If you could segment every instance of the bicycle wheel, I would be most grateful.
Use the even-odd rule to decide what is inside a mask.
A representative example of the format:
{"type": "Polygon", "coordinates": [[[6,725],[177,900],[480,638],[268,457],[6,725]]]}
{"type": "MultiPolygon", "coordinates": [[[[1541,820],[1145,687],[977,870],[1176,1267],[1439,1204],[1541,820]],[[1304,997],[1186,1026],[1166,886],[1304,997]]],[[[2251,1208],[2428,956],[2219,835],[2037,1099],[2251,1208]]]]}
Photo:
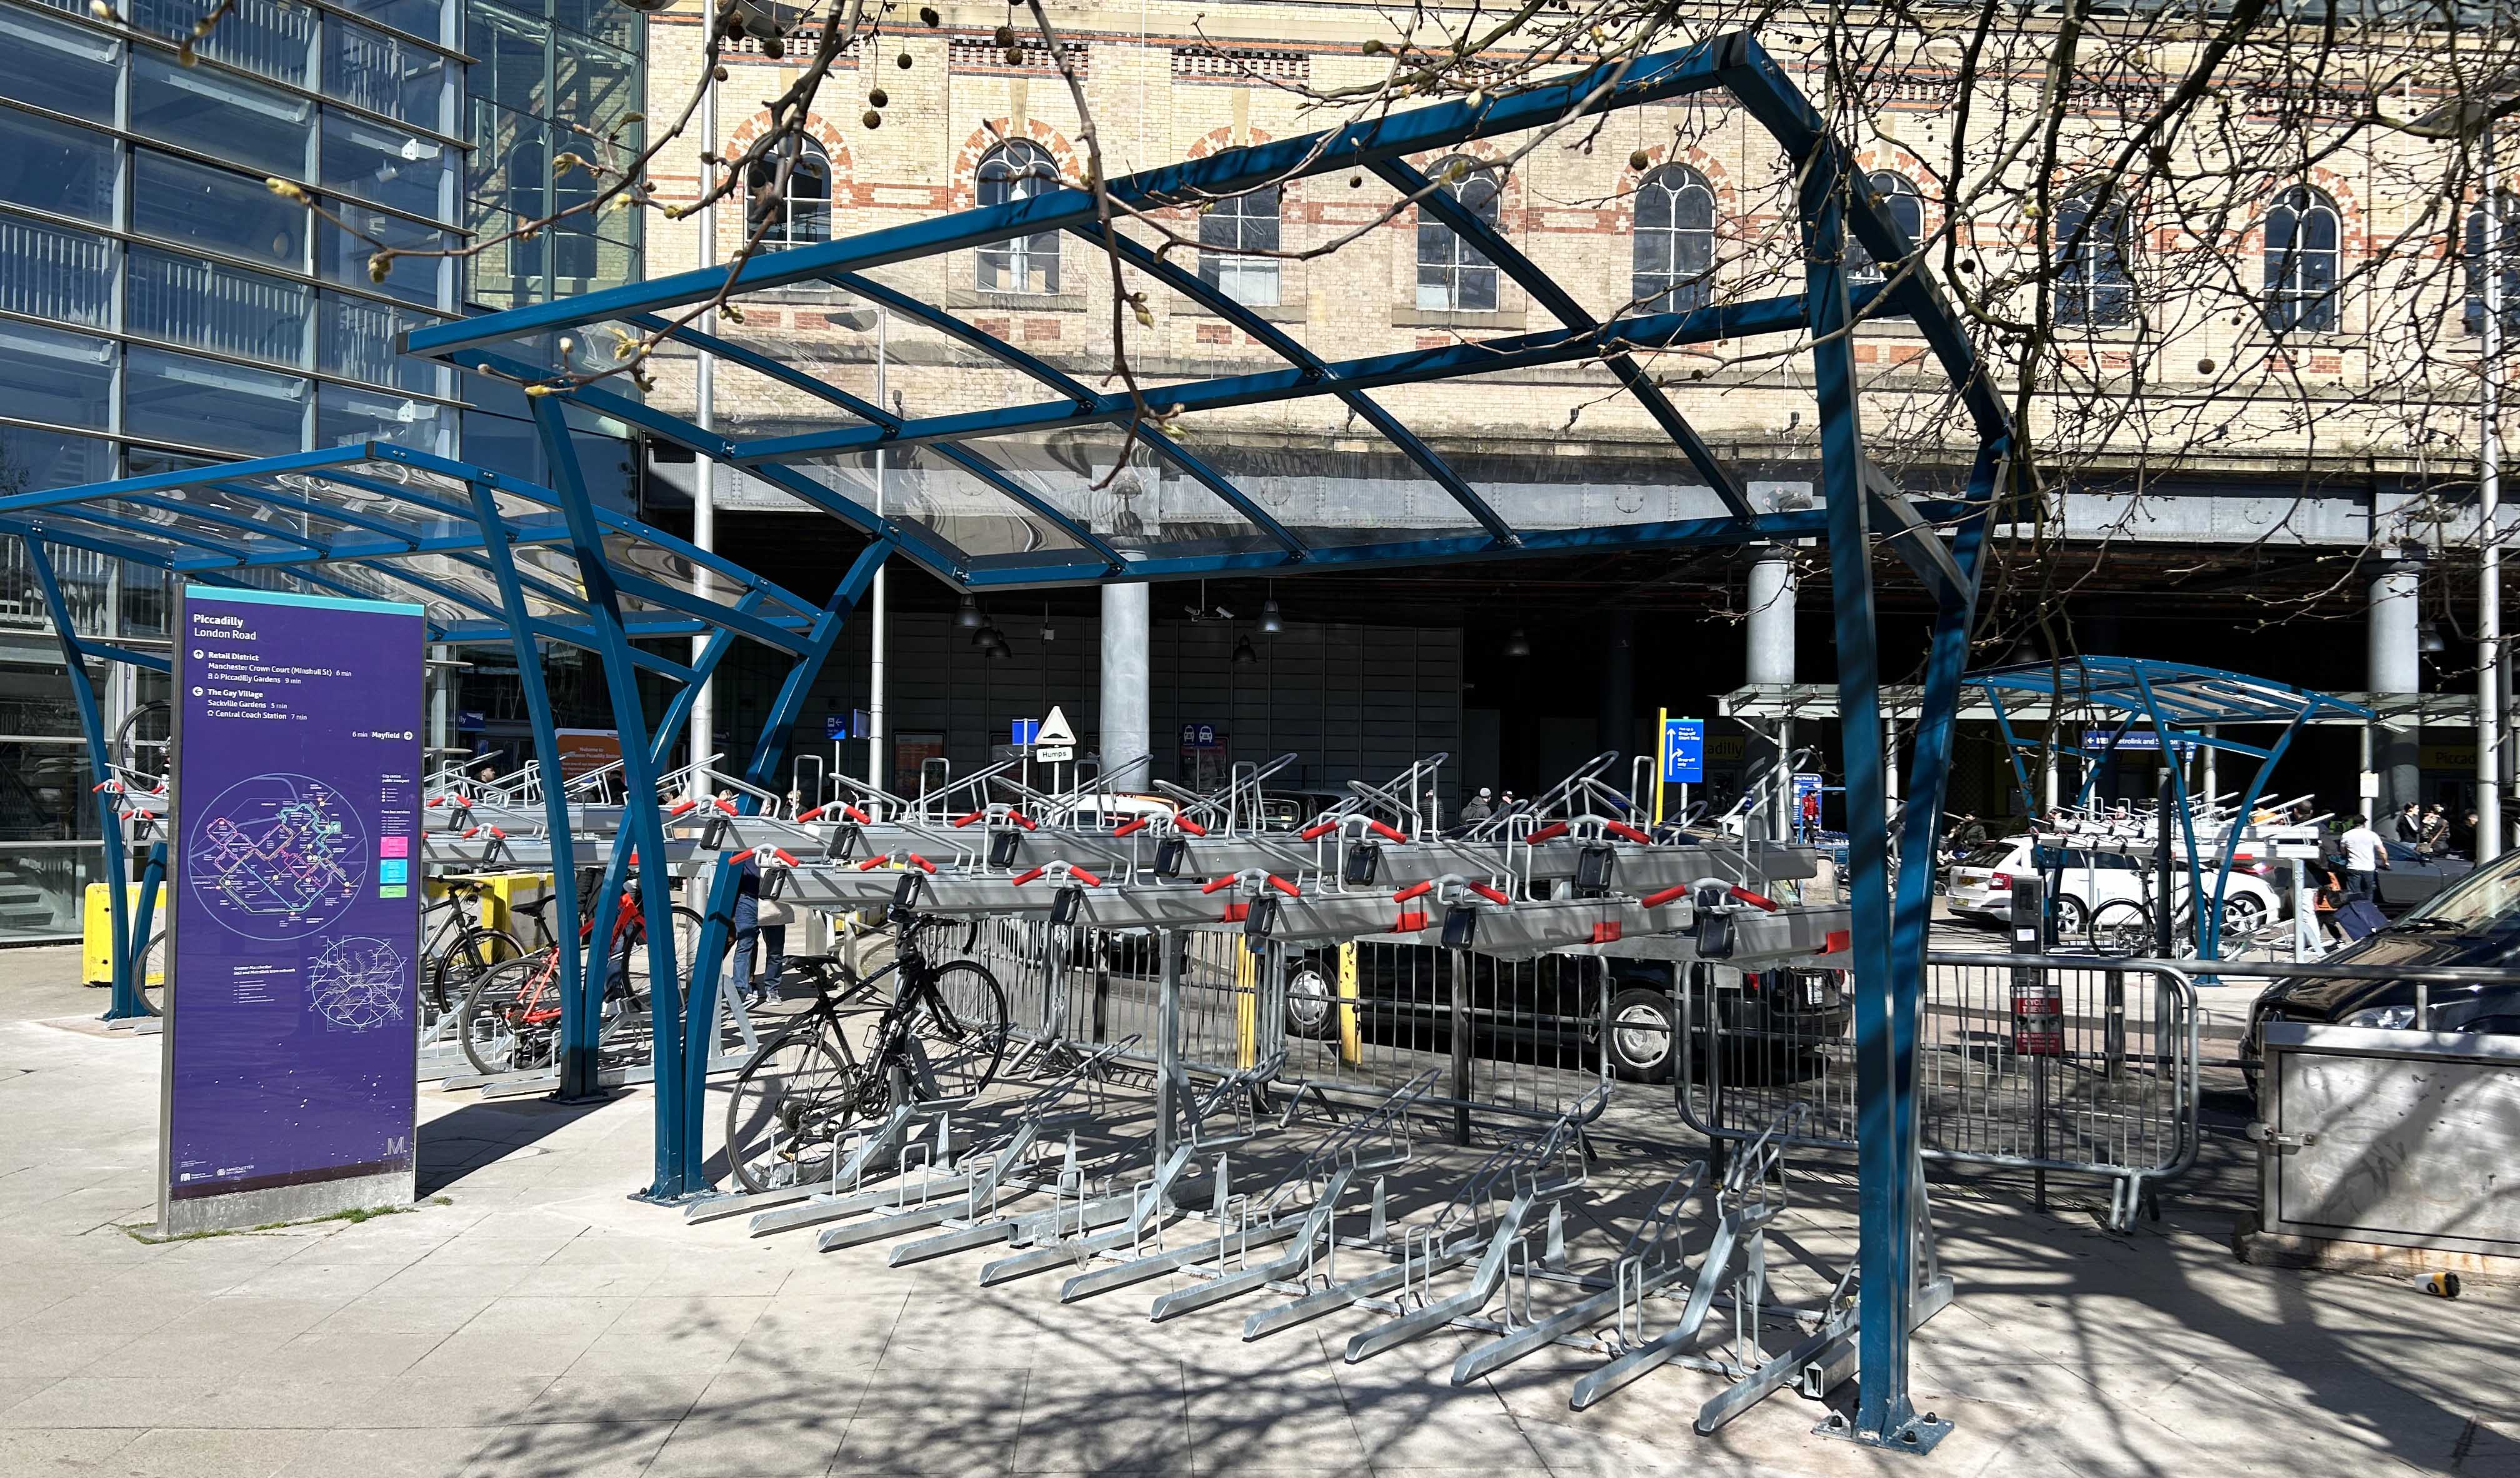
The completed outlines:
{"type": "Polygon", "coordinates": [[[857,1067],[832,1019],[817,1012],[764,1043],[741,1071],[727,1104],[725,1141],[731,1170],[744,1191],[762,1191],[830,1178],[835,1140],[854,1117],[858,1100],[857,1067]]]}
{"type": "Polygon", "coordinates": [[[971,961],[960,961],[937,968],[911,990],[908,1029],[937,1096],[950,1099],[974,1096],[992,1082],[1008,1046],[1011,1028],[1004,993],[990,971],[971,961]]]}
{"type": "Polygon", "coordinates": [[[2154,941],[2154,923],[2151,910],[2142,902],[2121,899],[2102,903],[2091,912],[2088,937],[2090,947],[2094,953],[2118,957],[2130,957],[2147,953],[2154,941]]]}
{"type": "MultiPolygon", "coordinates": [[[[612,959],[612,978],[617,982],[626,982],[632,1008],[645,1015],[651,994],[652,972],[648,949],[646,916],[644,910],[620,928],[615,936],[619,943],[612,959]]],[[[697,910],[684,905],[673,905],[673,959],[676,972],[688,975],[695,955],[703,918],[697,910]]]]}
{"type": "Polygon", "coordinates": [[[138,705],[123,719],[114,734],[110,753],[113,763],[123,769],[160,781],[167,774],[171,709],[168,701],[155,700],[138,705]]]}
{"type": "Polygon", "coordinates": [[[559,983],[555,955],[547,951],[495,965],[475,982],[459,1016],[459,1039],[466,1056],[476,1071],[486,1075],[542,1068],[551,1065],[560,1026],[559,983]]]}
{"type": "Polygon", "coordinates": [[[525,951],[516,939],[505,931],[474,925],[451,941],[431,958],[422,980],[425,1005],[435,1017],[461,1008],[475,983],[494,966],[522,957],[525,951]]]}
{"type": "Polygon", "coordinates": [[[144,947],[137,962],[137,988],[143,1006],[150,1016],[163,1015],[164,993],[167,966],[166,935],[161,931],[152,936],[144,947]]]}

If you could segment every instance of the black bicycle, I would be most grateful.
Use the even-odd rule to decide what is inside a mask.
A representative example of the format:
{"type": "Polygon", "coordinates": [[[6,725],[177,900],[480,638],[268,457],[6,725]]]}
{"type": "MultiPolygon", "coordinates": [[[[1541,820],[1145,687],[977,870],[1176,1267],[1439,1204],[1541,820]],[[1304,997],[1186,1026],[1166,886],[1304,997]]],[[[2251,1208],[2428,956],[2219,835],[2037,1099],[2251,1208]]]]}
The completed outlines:
{"type": "Polygon", "coordinates": [[[936,963],[927,943],[936,930],[955,927],[950,921],[921,918],[897,923],[895,961],[863,978],[834,957],[790,957],[781,987],[794,983],[812,992],[812,1003],[756,1050],[738,1078],[728,1104],[725,1140],[735,1178],[748,1192],[799,1185],[830,1177],[841,1135],[858,1119],[879,1119],[903,1102],[968,1099],[990,1085],[1012,1035],[1004,991],[987,968],[967,959],[936,963]],[[848,1024],[876,1017],[862,1052],[851,1044],[848,1024]],[[878,999],[889,981],[890,1000],[878,999]]]}

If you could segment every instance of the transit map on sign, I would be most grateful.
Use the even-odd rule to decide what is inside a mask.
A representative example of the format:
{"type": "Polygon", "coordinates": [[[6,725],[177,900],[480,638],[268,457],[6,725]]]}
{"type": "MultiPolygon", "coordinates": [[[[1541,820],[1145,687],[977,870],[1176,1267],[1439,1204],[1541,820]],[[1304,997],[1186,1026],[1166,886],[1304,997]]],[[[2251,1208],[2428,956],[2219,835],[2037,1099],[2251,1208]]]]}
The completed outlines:
{"type": "Polygon", "coordinates": [[[367,840],[357,814],[333,788],[301,774],[262,773],[235,783],[211,802],[186,860],[189,882],[212,919],[233,932],[257,940],[290,940],[319,931],[357,898],[368,872],[367,840]]]}
{"type": "Polygon", "coordinates": [[[389,941],[357,935],[331,941],[311,963],[307,988],[316,1012],[335,1026],[351,1031],[366,1031],[403,1018],[402,1000],[409,975],[408,962],[389,941]]]}

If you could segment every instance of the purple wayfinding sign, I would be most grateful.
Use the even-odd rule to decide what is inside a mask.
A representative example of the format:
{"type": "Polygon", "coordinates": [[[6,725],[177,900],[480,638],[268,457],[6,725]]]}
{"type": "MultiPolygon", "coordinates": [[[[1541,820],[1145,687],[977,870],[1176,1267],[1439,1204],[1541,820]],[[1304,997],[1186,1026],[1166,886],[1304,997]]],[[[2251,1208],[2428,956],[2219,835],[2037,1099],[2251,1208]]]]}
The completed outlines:
{"type": "Polygon", "coordinates": [[[160,1223],[170,1232],[267,1223],[413,1199],[425,622],[419,605],[186,587],[174,646],[173,807],[176,837],[162,1107],[160,1223]]]}

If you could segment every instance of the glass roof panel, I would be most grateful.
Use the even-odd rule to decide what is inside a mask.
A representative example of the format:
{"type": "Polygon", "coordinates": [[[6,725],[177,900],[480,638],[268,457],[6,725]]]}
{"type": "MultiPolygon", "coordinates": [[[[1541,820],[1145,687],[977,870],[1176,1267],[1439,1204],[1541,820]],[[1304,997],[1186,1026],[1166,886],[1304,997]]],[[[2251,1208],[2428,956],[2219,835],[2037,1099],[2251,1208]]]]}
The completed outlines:
{"type": "MultiPolygon", "coordinates": [[[[194,486],[171,488],[148,496],[157,501],[220,515],[220,521],[204,520],[200,524],[201,531],[213,536],[249,537],[252,531],[240,530],[224,520],[242,520],[326,541],[344,534],[375,538],[382,534],[341,519],[325,517],[256,497],[257,485],[208,484],[194,486]]],[[[400,531],[415,534],[420,531],[397,519],[400,531]]],[[[338,500],[308,499],[335,506],[338,500]]]]}
{"type": "Polygon", "coordinates": [[[180,508],[161,507],[121,498],[102,498],[80,504],[80,511],[162,530],[178,541],[197,541],[194,546],[203,553],[219,552],[208,545],[240,553],[254,554],[267,552],[305,553],[305,544],[274,534],[234,529],[216,521],[195,517],[180,508]]]}
{"type": "Polygon", "coordinates": [[[1231,552],[1281,547],[1273,537],[1179,466],[1110,425],[1083,425],[1047,433],[1002,437],[966,443],[995,464],[1009,479],[1115,546],[1177,553],[1231,552]]]}
{"type": "Polygon", "coordinates": [[[57,508],[43,510],[39,518],[29,521],[43,532],[95,539],[129,548],[140,558],[162,561],[167,558],[205,553],[200,547],[173,539],[157,532],[103,526],[82,518],[76,507],[57,508]]]}
{"type": "MultiPolygon", "coordinates": [[[[965,553],[975,557],[1072,552],[1085,546],[1052,520],[1030,509],[933,446],[893,447],[887,452],[879,505],[886,517],[926,531],[965,553]]],[[[800,465],[796,471],[872,513],[879,504],[873,455],[800,465]]]]}
{"type": "Polygon", "coordinates": [[[1476,520],[1422,468],[1359,419],[1341,420],[1344,404],[1331,400],[1244,407],[1182,416],[1175,425],[1178,441],[1311,547],[1329,547],[1472,535],[1483,531],[1476,520]]]}

